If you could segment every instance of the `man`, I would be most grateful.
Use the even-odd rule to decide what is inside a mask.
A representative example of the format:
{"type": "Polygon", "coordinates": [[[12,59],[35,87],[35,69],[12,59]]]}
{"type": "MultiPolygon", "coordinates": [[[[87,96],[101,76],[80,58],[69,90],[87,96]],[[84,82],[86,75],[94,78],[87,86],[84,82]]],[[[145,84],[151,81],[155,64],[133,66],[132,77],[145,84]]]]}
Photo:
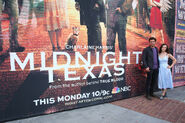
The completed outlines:
{"type": "Polygon", "coordinates": [[[139,0],[139,14],[141,18],[142,29],[144,27],[145,28],[145,32],[149,31],[151,34],[151,29],[148,23],[149,23],[150,15],[150,11],[148,7],[148,1],[146,0],[139,0]],[[146,22],[146,18],[148,21],[149,22],[146,22]]]}
{"type": "Polygon", "coordinates": [[[153,93],[154,89],[154,85],[157,83],[158,77],[159,60],[158,59],[158,51],[157,47],[155,47],[156,42],[156,38],[152,37],[150,38],[149,39],[149,46],[144,49],[142,54],[142,58],[143,66],[147,73],[146,86],[146,98],[149,100],[151,100],[151,97],[149,96],[154,96],[153,93]]]}
{"type": "MultiPolygon", "coordinates": [[[[96,50],[92,48],[92,49],[89,47],[94,46],[102,46],[102,38],[101,31],[100,22],[104,22],[105,24],[105,6],[103,0],[75,0],[76,4],[76,6],[75,4],[77,10],[80,10],[80,24],[82,25],[86,25],[87,29],[88,41],[88,47],[89,45],[88,51],[94,51],[96,50]]],[[[96,49],[100,51],[103,49],[96,49]]]]}
{"type": "MultiPolygon", "coordinates": [[[[18,1],[16,0],[0,0],[0,34],[2,35],[1,23],[2,19],[2,13],[4,7],[6,9],[7,10],[9,17],[10,22],[9,29],[10,34],[8,35],[10,35],[9,39],[10,49],[11,52],[22,52],[26,49],[25,48],[20,46],[17,39],[18,39],[18,1]],[[3,4],[4,6],[3,8],[3,4]]],[[[0,51],[3,51],[3,39],[0,39],[0,51]]]]}
{"type": "Polygon", "coordinates": [[[119,50],[124,54],[128,53],[127,52],[126,43],[126,32],[127,16],[132,14],[132,4],[133,0],[107,0],[107,19],[107,46],[112,46],[113,48],[107,51],[110,51],[115,52],[115,43],[116,33],[118,34],[119,50]]]}

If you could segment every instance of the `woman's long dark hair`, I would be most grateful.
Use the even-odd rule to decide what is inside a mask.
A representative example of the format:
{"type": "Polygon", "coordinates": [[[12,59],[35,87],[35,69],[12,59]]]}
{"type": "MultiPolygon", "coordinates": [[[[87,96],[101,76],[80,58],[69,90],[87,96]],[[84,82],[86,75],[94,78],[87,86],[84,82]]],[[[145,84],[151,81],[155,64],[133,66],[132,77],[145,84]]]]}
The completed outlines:
{"type": "Polygon", "coordinates": [[[169,53],[169,49],[167,44],[163,44],[160,46],[159,53],[163,52],[162,51],[162,47],[166,45],[166,47],[167,47],[165,52],[169,53]]]}

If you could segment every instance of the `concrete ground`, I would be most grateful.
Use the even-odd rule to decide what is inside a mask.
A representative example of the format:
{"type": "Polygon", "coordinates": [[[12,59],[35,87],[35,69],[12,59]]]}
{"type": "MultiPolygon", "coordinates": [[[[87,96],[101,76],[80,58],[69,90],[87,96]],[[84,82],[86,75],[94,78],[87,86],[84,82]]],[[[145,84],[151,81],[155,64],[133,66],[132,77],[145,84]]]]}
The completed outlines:
{"type": "MultiPolygon", "coordinates": [[[[163,100],[159,100],[158,98],[152,98],[152,101],[146,100],[144,96],[140,96],[122,100],[117,101],[110,103],[109,103],[93,106],[77,109],[46,115],[45,115],[18,120],[17,120],[6,122],[7,123],[88,123],[142,123],[167,123],[171,122],[178,123],[185,123],[185,86],[181,86],[183,87],[179,87],[172,89],[174,90],[168,90],[168,98],[167,98],[163,100]]],[[[158,97],[159,96],[161,92],[157,92],[155,93],[158,97]]]]}

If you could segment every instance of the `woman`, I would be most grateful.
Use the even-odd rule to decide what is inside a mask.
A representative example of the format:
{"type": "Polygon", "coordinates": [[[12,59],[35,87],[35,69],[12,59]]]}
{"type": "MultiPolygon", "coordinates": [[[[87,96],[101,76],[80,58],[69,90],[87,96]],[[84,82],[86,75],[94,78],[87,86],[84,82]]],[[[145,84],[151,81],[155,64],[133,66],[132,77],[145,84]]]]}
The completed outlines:
{"type": "Polygon", "coordinates": [[[176,59],[170,54],[169,55],[169,50],[167,44],[162,44],[159,50],[159,65],[160,63],[159,67],[160,65],[159,69],[158,84],[158,88],[161,89],[162,89],[162,94],[160,98],[161,99],[162,99],[167,96],[166,95],[167,88],[173,88],[173,84],[172,79],[171,70],[170,70],[174,65],[176,63],[176,59]],[[168,60],[169,58],[173,60],[172,64],[170,65],[168,65],[168,60]]]}
{"type": "Polygon", "coordinates": [[[61,32],[63,28],[68,28],[69,26],[69,20],[67,12],[67,0],[44,0],[45,6],[45,12],[46,30],[48,31],[50,39],[53,49],[53,51],[56,51],[56,49],[61,50],[59,43],[59,37],[61,36],[61,32]],[[56,35],[56,39],[57,47],[54,45],[55,34],[56,35]]]}
{"type": "Polygon", "coordinates": [[[152,34],[154,38],[156,35],[156,31],[157,29],[160,30],[161,35],[162,39],[162,43],[164,43],[164,36],[163,31],[162,18],[162,14],[160,10],[160,8],[162,5],[160,4],[160,0],[150,0],[150,5],[152,6],[151,10],[150,21],[150,26],[152,29],[152,34]]]}

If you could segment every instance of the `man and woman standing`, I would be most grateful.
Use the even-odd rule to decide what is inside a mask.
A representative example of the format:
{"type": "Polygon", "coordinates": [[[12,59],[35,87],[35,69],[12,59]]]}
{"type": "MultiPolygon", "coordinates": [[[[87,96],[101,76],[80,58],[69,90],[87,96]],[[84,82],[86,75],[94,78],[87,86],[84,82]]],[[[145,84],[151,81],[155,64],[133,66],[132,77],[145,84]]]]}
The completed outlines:
{"type": "Polygon", "coordinates": [[[161,45],[159,53],[158,52],[158,48],[155,46],[156,42],[156,38],[153,37],[149,38],[149,46],[144,49],[142,55],[142,63],[147,73],[146,86],[146,98],[149,100],[151,100],[151,96],[154,96],[154,88],[158,81],[158,87],[160,90],[161,88],[163,92],[160,98],[161,99],[162,99],[166,96],[166,92],[167,88],[173,88],[172,78],[170,68],[172,68],[175,63],[176,63],[176,59],[170,54],[168,52],[168,48],[166,44],[163,44],[161,45]],[[171,58],[173,61],[174,62],[170,65],[168,65],[168,58],[171,58]]]}

